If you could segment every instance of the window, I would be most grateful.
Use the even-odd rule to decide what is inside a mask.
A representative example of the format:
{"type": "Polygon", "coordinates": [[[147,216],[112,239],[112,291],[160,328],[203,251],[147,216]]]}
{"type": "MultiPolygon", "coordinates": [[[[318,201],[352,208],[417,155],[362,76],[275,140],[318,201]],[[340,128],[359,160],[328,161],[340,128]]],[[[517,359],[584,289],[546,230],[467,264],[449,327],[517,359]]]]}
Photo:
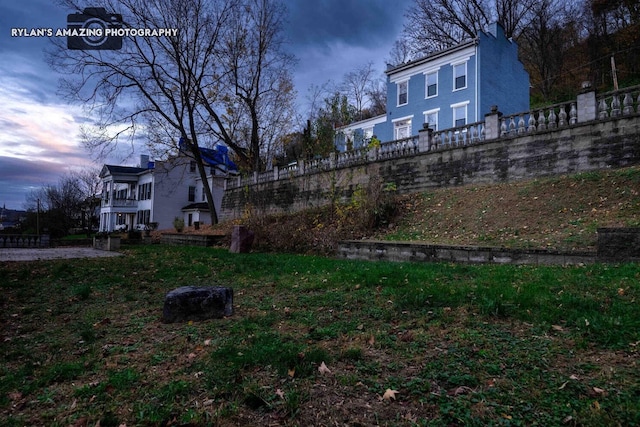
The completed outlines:
{"type": "Polygon", "coordinates": [[[116,191],[115,195],[115,199],[120,200],[126,200],[127,198],[127,189],[120,189],[116,191]]]}
{"type": "Polygon", "coordinates": [[[196,188],[193,186],[189,186],[188,191],[188,201],[193,202],[195,201],[195,192],[196,188]]]}
{"type": "Polygon", "coordinates": [[[438,115],[439,109],[434,109],[436,110],[432,110],[424,112],[424,123],[428,124],[430,129],[437,131],[438,129],[438,115]]]}
{"type": "Polygon", "coordinates": [[[150,210],[139,210],[141,211],[137,211],[137,223],[139,224],[143,224],[148,225],[150,221],[150,210]]]}
{"type": "Polygon", "coordinates": [[[467,103],[452,105],[453,113],[453,118],[454,124],[453,122],[454,127],[458,127],[463,126],[467,124],[467,103]]]}
{"type": "Polygon", "coordinates": [[[411,136],[411,119],[405,119],[394,122],[394,134],[395,140],[398,140],[408,138],[411,136]]]}
{"type": "Polygon", "coordinates": [[[195,161],[191,161],[190,164],[190,172],[195,172],[196,170],[196,163],[195,161]]]}
{"type": "Polygon", "coordinates": [[[373,136],[373,127],[363,128],[363,140],[365,141],[369,141],[373,136]]]}
{"type": "Polygon", "coordinates": [[[428,98],[437,96],[438,82],[438,73],[437,71],[432,73],[428,73],[426,76],[426,98],[428,98]]]}
{"type": "Polygon", "coordinates": [[[404,81],[397,84],[398,96],[398,106],[404,105],[408,103],[408,81],[404,81]]]}
{"type": "Polygon", "coordinates": [[[454,90],[464,89],[467,85],[466,80],[466,76],[467,72],[466,61],[465,63],[457,64],[453,66],[454,90]]]}
{"type": "Polygon", "coordinates": [[[138,200],[146,200],[151,199],[151,183],[144,183],[146,184],[139,185],[138,188],[138,200]]]}

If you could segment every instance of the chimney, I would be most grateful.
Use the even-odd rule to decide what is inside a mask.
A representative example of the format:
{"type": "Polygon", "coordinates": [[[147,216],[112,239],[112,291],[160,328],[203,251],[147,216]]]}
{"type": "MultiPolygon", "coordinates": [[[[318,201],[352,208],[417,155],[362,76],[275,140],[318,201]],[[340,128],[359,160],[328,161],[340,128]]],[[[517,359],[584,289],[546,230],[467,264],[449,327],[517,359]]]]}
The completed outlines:
{"type": "Polygon", "coordinates": [[[142,168],[148,168],[149,160],[149,155],[140,155],[140,162],[139,167],[142,168]]]}

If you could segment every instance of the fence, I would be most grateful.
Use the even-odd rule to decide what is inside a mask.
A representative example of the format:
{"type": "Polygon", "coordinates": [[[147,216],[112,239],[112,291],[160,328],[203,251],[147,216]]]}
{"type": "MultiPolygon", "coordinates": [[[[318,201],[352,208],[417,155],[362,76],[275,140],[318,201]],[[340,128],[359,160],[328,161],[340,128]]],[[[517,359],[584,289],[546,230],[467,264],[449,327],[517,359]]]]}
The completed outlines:
{"type": "Polygon", "coordinates": [[[50,247],[50,239],[48,234],[38,235],[24,234],[26,235],[8,234],[0,234],[0,248],[27,248],[50,247]]]}
{"type": "Polygon", "coordinates": [[[365,147],[338,153],[333,153],[327,157],[293,163],[287,166],[235,179],[228,179],[225,183],[225,189],[241,188],[246,186],[296,177],[334,169],[351,167],[377,161],[405,157],[428,151],[444,150],[464,146],[469,146],[492,140],[553,131],[592,121],[602,121],[632,115],[640,114],[640,85],[596,95],[595,91],[589,90],[579,95],[576,100],[555,104],[525,112],[502,116],[495,107],[482,121],[439,131],[433,131],[425,127],[417,136],[383,143],[378,147],[365,147]]]}

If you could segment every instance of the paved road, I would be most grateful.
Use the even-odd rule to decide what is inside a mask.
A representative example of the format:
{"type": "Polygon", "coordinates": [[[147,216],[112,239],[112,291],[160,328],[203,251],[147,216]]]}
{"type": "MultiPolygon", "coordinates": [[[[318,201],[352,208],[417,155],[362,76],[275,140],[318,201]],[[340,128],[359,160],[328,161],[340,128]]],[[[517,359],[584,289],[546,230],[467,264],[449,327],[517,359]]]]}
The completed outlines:
{"type": "Polygon", "coordinates": [[[82,247],[61,247],[59,248],[0,248],[0,262],[9,261],[29,261],[38,260],[59,259],[103,257],[108,257],[121,256],[122,254],[118,252],[97,250],[92,248],[82,247]]]}

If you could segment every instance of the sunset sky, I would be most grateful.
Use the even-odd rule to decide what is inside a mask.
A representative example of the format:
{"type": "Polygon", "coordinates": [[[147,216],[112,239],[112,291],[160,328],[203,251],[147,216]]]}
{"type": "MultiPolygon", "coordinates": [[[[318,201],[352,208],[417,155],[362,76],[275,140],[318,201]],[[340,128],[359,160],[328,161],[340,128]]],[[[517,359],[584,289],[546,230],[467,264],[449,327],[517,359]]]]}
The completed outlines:
{"type": "MultiPolygon", "coordinates": [[[[11,28],[66,28],[66,17],[71,11],[60,7],[50,0],[27,0],[19,2],[3,2],[0,6],[0,152],[0,205],[10,209],[24,209],[26,193],[47,184],[55,184],[66,171],[94,166],[99,168],[104,162],[135,165],[141,153],[114,155],[110,158],[96,160],[96,155],[86,151],[80,142],[79,134],[80,124],[88,121],[79,105],[71,105],[57,95],[59,76],[46,65],[43,50],[51,45],[47,37],[11,37],[11,28]]],[[[289,12],[286,34],[290,41],[290,49],[299,61],[294,73],[294,81],[298,96],[298,110],[302,113],[307,110],[306,99],[311,85],[321,85],[329,80],[339,82],[344,74],[371,61],[381,74],[393,43],[401,31],[404,12],[411,0],[394,1],[382,0],[285,0],[289,12]]]]}

